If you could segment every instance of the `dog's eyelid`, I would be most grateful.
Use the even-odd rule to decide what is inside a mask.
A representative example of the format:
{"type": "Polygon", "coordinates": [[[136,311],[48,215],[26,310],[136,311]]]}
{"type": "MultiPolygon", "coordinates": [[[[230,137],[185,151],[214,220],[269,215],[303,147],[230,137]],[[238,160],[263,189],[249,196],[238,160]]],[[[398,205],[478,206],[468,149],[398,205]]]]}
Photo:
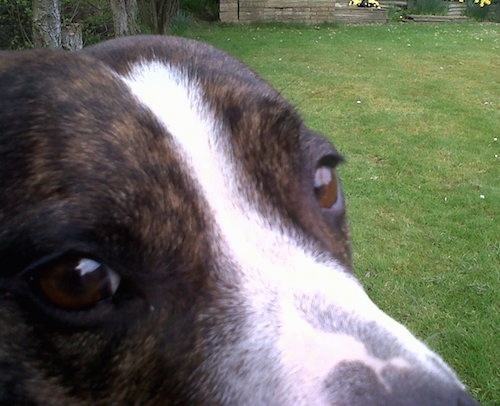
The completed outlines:
{"type": "Polygon", "coordinates": [[[52,253],[48,255],[43,256],[40,258],[31,263],[20,272],[19,275],[21,277],[31,277],[30,275],[39,267],[63,257],[67,254],[66,253],[60,252],[55,252],[57,253],[52,253]]]}
{"type": "Polygon", "coordinates": [[[343,156],[338,153],[334,151],[321,157],[317,162],[316,167],[317,168],[324,166],[327,166],[333,169],[337,168],[337,167],[342,164],[346,162],[343,156]]]}
{"type": "Polygon", "coordinates": [[[97,262],[102,262],[100,259],[96,258],[92,255],[86,253],[82,253],[77,251],[58,251],[53,253],[42,256],[33,262],[31,263],[20,272],[19,275],[21,277],[27,276],[38,268],[45,265],[55,261],[67,259],[72,258],[83,258],[90,259],[97,262]]]}

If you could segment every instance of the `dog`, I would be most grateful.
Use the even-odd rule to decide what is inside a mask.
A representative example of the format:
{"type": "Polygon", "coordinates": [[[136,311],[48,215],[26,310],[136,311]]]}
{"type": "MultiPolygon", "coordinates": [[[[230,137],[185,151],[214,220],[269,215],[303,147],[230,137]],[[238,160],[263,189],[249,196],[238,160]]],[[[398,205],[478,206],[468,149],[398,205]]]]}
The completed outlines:
{"type": "Polygon", "coordinates": [[[2,53],[0,66],[0,405],[343,405],[356,406],[379,405],[477,405],[451,369],[439,357],[373,304],[353,274],[344,196],[337,171],[344,158],[324,137],[307,128],[294,108],[282,96],[242,63],[206,44],[173,37],[142,36],[113,40],[73,53],[50,49],[2,53]]]}

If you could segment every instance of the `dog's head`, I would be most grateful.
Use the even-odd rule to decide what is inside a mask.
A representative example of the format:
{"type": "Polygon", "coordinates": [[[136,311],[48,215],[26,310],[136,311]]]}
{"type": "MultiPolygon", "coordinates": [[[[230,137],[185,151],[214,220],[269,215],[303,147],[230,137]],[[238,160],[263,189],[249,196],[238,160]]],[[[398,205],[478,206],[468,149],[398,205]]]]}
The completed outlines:
{"type": "Polygon", "coordinates": [[[196,42],[164,37],[140,37],[109,42],[81,52],[33,51],[0,55],[0,404],[53,405],[157,405],[180,404],[259,405],[474,405],[459,381],[442,360],[372,303],[352,274],[343,192],[335,169],[343,158],[323,137],[306,128],[291,105],[250,70],[222,52],[196,42]]]}

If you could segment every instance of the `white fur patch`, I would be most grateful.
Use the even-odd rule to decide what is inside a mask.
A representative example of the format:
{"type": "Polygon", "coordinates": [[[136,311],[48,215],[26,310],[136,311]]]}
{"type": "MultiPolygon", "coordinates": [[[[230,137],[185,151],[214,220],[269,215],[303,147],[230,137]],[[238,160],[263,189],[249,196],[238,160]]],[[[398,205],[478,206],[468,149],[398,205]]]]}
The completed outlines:
{"type": "MultiPolygon", "coordinates": [[[[276,361],[283,372],[288,397],[298,404],[322,404],[321,385],[326,376],[342,361],[360,361],[371,368],[386,387],[391,385],[383,379],[381,372],[386,367],[405,369],[415,367],[415,362],[444,381],[458,381],[441,360],[413,337],[406,329],[383,313],[373,304],[357,281],[337,263],[327,260],[299,241],[294,231],[283,227],[278,218],[263,217],[239,190],[247,185],[239,185],[239,168],[232,161],[227,139],[229,130],[216,121],[212,112],[204,100],[196,83],[188,81],[183,71],[155,62],[149,62],[135,67],[124,80],[143,105],[152,111],[172,136],[186,164],[186,170],[192,177],[213,216],[214,251],[236,265],[239,273],[235,275],[220,270],[221,278],[238,282],[252,318],[249,322],[254,328],[255,337],[248,337],[248,341],[261,340],[273,343],[276,361]],[[342,309],[353,322],[375,322],[387,336],[396,337],[404,351],[386,359],[378,358],[369,352],[365,343],[358,337],[346,334],[342,328],[342,322],[332,322],[324,329],[312,325],[302,316],[297,303],[306,303],[306,308],[315,313],[307,318],[320,318],[321,311],[328,312],[328,306],[342,309]]],[[[255,371],[255,384],[258,385],[260,371],[255,371]]]]}

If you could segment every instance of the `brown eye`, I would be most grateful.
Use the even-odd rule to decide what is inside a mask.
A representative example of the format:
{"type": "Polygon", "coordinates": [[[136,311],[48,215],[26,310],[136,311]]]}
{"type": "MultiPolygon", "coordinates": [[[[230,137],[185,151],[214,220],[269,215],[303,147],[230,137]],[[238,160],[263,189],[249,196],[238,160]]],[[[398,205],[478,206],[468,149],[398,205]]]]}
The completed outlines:
{"type": "Polygon", "coordinates": [[[318,167],[315,172],[314,179],[314,192],[320,206],[325,209],[330,208],[336,203],[339,197],[338,194],[339,194],[337,178],[334,168],[324,165],[318,167]]]}
{"type": "Polygon", "coordinates": [[[102,300],[109,298],[117,291],[120,281],[120,276],[105,265],[88,258],[75,257],[73,258],[62,258],[51,261],[38,267],[34,271],[40,289],[46,300],[59,307],[68,310],[83,310],[92,307],[102,300]]]}

